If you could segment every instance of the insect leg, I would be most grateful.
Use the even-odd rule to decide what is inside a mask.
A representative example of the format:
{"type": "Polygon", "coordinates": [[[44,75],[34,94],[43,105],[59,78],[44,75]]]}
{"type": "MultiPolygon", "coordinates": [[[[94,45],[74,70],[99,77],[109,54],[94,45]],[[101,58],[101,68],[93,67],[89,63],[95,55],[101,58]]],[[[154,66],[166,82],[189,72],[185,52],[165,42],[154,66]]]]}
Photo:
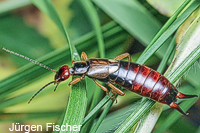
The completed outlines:
{"type": "Polygon", "coordinates": [[[116,93],[117,94],[122,96],[126,94],[125,93],[115,86],[109,82],[107,83],[109,87],[110,86],[116,93]]]}
{"type": "Polygon", "coordinates": [[[112,59],[117,60],[121,60],[127,57],[129,58],[128,61],[131,62],[131,57],[129,53],[126,53],[119,55],[112,59]]]}
{"type": "Polygon", "coordinates": [[[82,62],[84,58],[85,61],[88,60],[88,58],[85,52],[82,52],[81,57],[82,62]]]}
{"type": "Polygon", "coordinates": [[[103,90],[105,91],[108,96],[109,96],[112,101],[113,101],[113,99],[109,94],[109,90],[98,82],[97,83],[96,79],[93,79],[96,84],[97,85],[103,90]]]}
{"type": "Polygon", "coordinates": [[[83,79],[84,79],[85,75],[80,76],[82,77],[78,77],[72,80],[69,84],[70,85],[71,85],[75,84],[83,79]]]}
{"type": "Polygon", "coordinates": [[[74,64],[75,60],[72,60],[71,63],[74,64]]]}
{"type": "Polygon", "coordinates": [[[115,90],[111,89],[110,91],[111,91],[116,101],[117,104],[117,99],[116,94],[117,94],[115,90]]]}

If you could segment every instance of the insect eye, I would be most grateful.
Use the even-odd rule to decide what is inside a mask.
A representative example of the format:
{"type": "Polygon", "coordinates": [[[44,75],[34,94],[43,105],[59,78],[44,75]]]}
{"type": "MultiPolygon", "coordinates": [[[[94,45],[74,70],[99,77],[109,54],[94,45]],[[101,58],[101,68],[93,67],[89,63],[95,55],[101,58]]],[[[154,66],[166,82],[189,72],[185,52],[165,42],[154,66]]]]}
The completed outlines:
{"type": "Polygon", "coordinates": [[[62,82],[64,80],[66,79],[63,77],[61,77],[62,82]]]}

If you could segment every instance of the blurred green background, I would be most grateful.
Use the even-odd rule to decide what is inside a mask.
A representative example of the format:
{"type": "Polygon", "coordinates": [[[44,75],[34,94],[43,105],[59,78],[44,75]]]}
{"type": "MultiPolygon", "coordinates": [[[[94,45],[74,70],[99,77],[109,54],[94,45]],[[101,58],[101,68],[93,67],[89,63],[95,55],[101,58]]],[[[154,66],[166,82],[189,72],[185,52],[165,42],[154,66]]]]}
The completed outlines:
{"type": "MultiPolygon", "coordinates": [[[[23,124],[36,125],[43,125],[44,128],[46,123],[52,123],[61,124],[68,101],[70,90],[68,84],[71,79],[60,84],[55,93],[53,90],[55,86],[51,85],[45,89],[37,96],[33,100],[30,104],[27,103],[31,96],[42,87],[49,82],[54,80],[54,73],[33,64],[22,58],[9,54],[2,50],[0,50],[0,126],[0,132],[9,133],[8,128],[13,123],[19,122],[23,124]]],[[[127,51],[131,54],[133,63],[139,56],[155,35],[168,19],[177,9],[183,1],[179,0],[161,1],[128,0],[124,1],[120,0],[92,0],[99,17],[105,45],[105,58],[112,58],[127,51]],[[159,7],[158,9],[153,7],[159,7]]],[[[0,48],[4,47],[38,61],[57,71],[59,67],[64,64],[71,66],[71,60],[69,47],[65,39],[59,30],[49,17],[39,11],[30,1],[26,0],[11,1],[1,0],[0,3],[0,48]]],[[[71,43],[75,45],[79,54],[83,51],[90,57],[96,58],[100,57],[99,49],[96,36],[91,22],[86,9],[80,1],[76,0],[53,0],[54,5],[68,31],[70,37],[71,43]]],[[[108,115],[99,128],[98,132],[112,132],[121,121],[117,119],[123,119],[134,110],[133,103],[141,99],[140,96],[125,90],[126,95],[122,97],[118,96],[118,103],[113,105],[108,115]]],[[[200,132],[200,112],[199,100],[189,109],[190,116],[183,116],[169,124],[165,132],[175,133],[179,132],[183,133],[196,132],[200,132]]],[[[181,80],[180,84],[181,92],[187,93],[191,93],[188,88],[199,88],[199,67],[197,62],[181,80]]],[[[101,100],[105,95],[92,81],[86,78],[87,98],[88,100],[87,113],[92,103],[92,99],[101,100]],[[94,96],[95,90],[101,91],[100,95],[94,96]]],[[[166,50],[168,44],[167,42],[144,64],[156,70],[160,61],[163,58],[163,54],[166,50]]],[[[161,127],[167,116],[171,113],[172,109],[166,106],[154,130],[161,127]]],[[[97,118],[101,112],[98,113],[97,118]]]]}

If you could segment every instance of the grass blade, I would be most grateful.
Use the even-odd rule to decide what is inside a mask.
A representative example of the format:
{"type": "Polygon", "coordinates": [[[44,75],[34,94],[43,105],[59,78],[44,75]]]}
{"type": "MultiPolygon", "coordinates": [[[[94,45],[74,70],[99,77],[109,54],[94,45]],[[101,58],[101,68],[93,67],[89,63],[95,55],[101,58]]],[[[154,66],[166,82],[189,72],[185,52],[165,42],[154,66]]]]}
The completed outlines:
{"type": "Polygon", "coordinates": [[[139,121],[137,120],[140,120],[143,115],[155,104],[155,101],[149,100],[150,99],[147,99],[143,100],[138,108],[125,120],[115,132],[115,133],[119,133],[126,132],[130,131],[130,130],[133,126],[134,125],[139,121]]]}
{"type": "MultiPolygon", "coordinates": [[[[94,106],[96,107],[92,109],[94,110],[90,111],[90,112],[84,119],[82,125],[85,125],[87,121],[89,121],[91,117],[95,115],[110,99],[110,97],[109,96],[105,96],[98,104],[99,105],[94,106]]],[[[110,94],[111,96],[111,93],[110,94]]]]}
{"type": "MultiPolygon", "coordinates": [[[[67,108],[62,125],[66,125],[66,123],[69,125],[81,125],[84,115],[85,115],[87,103],[86,90],[85,80],[83,80],[78,83],[74,85],[72,85],[70,93],[69,102],[67,108]]],[[[72,60],[80,60],[80,58],[76,49],[71,43],[69,37],[69,36],[59,16],[53,5],[52,1],[50,0],[32,0],[32,1],[39,9],[45,13],[52,19],[66,39],[70,47],[71,55],[72,60]]],[[[80,131],[80,128],[76,130],[70,129],[70,132],[77,131],[77,132],[80,131]]],[[[67,129],[65,131],[61,130],[60,133],[64,133],[69,132],[67,129]]]]}
{"type": "Polygon", "coordinates": [[[162,45],[178,28],[194,11],[198,8],[200,4],[198,0],[196,1],[195,1],[180,15],[169,27],[165,32],[161,35],[160,36],[150,48],[148,48],[148,50],[142,54],[138,60],[138,61],[140,64],[144,64],[148,58],[150,58],[162,45]]]}
{"type": "Polygon", "coordinates": [[[95,133],[98,129],[103,120],[107,114],[113,104],[114,101],[110,101],[106,107],[103,111],[101,115],[98,120],[92,128],[90,132],[91,133],[95,133]]]}
{"type": "Polygon", "coordinates": [[[184,2],[176,11],[173,15],[171,18],[170,16],[170,18],[159,31],[155,36],[150,43],[145,49],[143,52],[144,54],[156,41],[167,29],[173,22],[183,10],[189,3],[191,0],[187,0],[185,1],[184,2]]]}
{"type": "Polygon", "coordinates": [[[100,21],[98,17],[98,15],[96,9],[95,9],[93,4],[90,0],[86,0],[84,1],[80,0],[79,2],[81,3],[84,8],[84,9],[87,14],[96,34],[99,48],[100,56],[101,58],[105,58],[105,50],[103,38],[101,31],[101,26],[100,21]]]}

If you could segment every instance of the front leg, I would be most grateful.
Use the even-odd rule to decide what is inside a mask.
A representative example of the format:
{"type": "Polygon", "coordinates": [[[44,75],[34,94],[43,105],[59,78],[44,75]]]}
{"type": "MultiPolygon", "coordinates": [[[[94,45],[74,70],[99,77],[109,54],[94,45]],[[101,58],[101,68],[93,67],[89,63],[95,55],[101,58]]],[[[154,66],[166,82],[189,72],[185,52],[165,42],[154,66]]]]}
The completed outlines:
{"type": "Polygon", "coordinates": [[[83,79],[84,79],[85,75],[80,76],[82,77],[78,77],[72,80],[69,84],[70,85],[71,85],[75,84],[83,79]]]}

